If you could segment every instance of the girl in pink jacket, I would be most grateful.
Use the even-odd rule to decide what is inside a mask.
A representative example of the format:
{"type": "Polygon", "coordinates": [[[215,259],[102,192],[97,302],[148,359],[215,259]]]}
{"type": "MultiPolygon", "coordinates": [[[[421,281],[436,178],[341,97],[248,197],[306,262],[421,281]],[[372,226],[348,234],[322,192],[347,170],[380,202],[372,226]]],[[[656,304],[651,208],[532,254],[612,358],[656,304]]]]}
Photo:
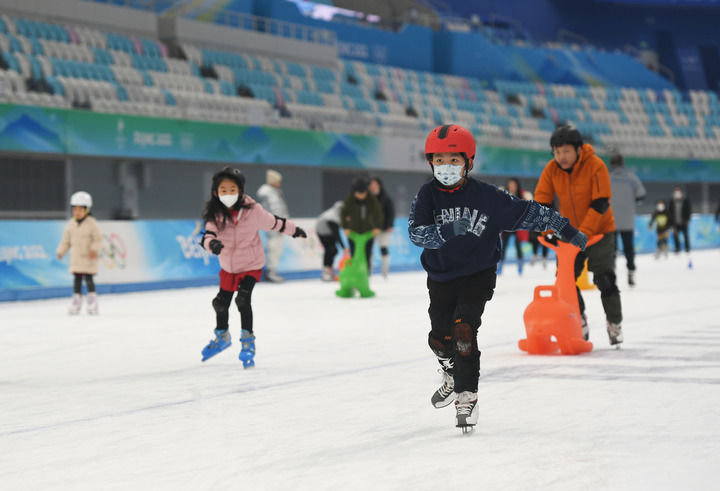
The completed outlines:
{"type": "Polygon", "coordinates": [[[220,290],[212,302],[216,315],[215,337],[202,351],[202,362],[231,346],[231,340],[228,329],[228,311],[233,295],[237,291],[236,303],[241,319],[241,351],[239,357],[245,368],[254,366],[254,356],[255,352],[251,296],[255,283],[260,280],[265,260],[265,256],[259,230],[280,232],[293,237],[307,238],[306,232],[288,219],[271,214],[249,196],[244,194],[245,178],[239,169],[227,167],[213,176],[211,195],[203,213],[205,231],[200,244],[210,252],[218,256],[220,264],[220,290]]]}

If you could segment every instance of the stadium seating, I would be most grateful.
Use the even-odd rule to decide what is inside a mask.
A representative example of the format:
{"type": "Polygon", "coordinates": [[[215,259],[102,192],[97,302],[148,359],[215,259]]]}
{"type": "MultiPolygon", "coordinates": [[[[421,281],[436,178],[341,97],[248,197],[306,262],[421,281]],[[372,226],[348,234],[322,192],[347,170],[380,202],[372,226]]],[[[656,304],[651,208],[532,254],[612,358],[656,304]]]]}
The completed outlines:
{"type": "Polygon", "coordinates": [[[259,124],[328,131],[419,137],[440,123],[455,122],[469,127],[482,143],[546,150],[550,134],[558,123],[573,122],[589,140],[603,148],[616,148],[627,154],[711,158],[720,154],[720,106],[716,93],[628,88],[535,83],[497,80],[489,83],[473,78],[425,72],[348,60],[340,61],[335,69],[285,60],[181,44],[179,57],[170,57],[168,47],[156,39],[100,31],[89,27],[58,24],[0,15],[0,100],[13,103],[239,124],[259,124]]]}

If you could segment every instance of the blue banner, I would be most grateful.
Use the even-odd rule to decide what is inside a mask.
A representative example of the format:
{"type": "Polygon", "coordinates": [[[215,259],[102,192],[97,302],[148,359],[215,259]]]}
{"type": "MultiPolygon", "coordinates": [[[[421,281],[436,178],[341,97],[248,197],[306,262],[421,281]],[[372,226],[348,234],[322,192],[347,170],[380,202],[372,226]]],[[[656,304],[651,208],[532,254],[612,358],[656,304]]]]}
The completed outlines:
{"type": "MultiPolygon", "coordinates": [[[[202,227],[202,222],[190,220],[143,220],[134,222],[120,221],[99,221],[104,238],[96,281],[100,293],[218,284],[219,267],[217,258],[200,247],[198,241],[202,227]]],[[[0,301],[64,296],[70,294],[72,276],[68,270],[68,255],[58,261],[55,251],[64,231],[66,221],[54,220],[50,221],[3,221],[0,230],[0,301]]],[[[314,229],[315,219],[299,219],[294,221],[308,231],[308,239],[303,240],[286,237],[278,271],[289,277],[319,277],[322,264],[322,247],[314,229]]],[[[420,270],[420,249],[409,242],[407,231],[407,218],[397,218],[395,223],[389,247],[392,271],[420,270]]],[[[720,228],[711,215],[694,215],[690,227],[692,249],[720,247],[720,228]]],[[[637,216],[635,239],[637,253],[653,253],[656,248],[655,231],[648,228],[649,216],[637,216]]],[[[373,256],[373,271],[380,271],[380,253],[376,244],[373,256]]],[[[506,260],[515,261],[515,247],[508,247],[506,260]]],[[[526,242],[526,255],[530,255],[529,246],[526,242]]],[[[339,253],[335,261],[336,268],[340,259],[339,253]]]]}

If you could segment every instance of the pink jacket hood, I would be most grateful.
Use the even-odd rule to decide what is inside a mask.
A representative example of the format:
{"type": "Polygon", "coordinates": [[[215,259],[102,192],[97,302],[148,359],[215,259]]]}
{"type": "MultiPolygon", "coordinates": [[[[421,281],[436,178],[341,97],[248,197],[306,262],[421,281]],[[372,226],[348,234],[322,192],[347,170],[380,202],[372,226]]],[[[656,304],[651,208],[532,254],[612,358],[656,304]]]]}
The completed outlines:
{"type": "MultiPolygon", "coordinates": [[[[222,269],[230,273],[239,273],[261,269],[265,263],[265,256],[262,242],[258,230],[281,232],[292,236],[296,230],[296,226],[290,219],[277,218],[248,195],[244,195],[243,204],[253,205],[248,208],[241,208],[237,217],[237,224],[231,219],[226,221],[222,231],[215,222],[209,221],[205,224],[206,231],[200,244],[209,251],[209,244],[212,239],[220,240],[225,245],[218,257],[222,269]]],[[[222,226],[222,216],[218,219],[222,226]]]]}

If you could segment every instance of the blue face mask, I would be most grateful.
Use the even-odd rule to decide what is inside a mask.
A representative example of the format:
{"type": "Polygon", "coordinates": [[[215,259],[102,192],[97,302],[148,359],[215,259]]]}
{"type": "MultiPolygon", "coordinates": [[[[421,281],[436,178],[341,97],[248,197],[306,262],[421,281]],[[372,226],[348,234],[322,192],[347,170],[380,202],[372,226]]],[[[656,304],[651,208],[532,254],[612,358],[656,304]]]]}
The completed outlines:
{"type": "Polygon", "coordinates": [[[434,177],[442,184],[445,186],[452,186],[459,182],[463,177],[465,166],[451,165],[447,164],[445,165],[433,165],[433,171],[434,177]]]}

